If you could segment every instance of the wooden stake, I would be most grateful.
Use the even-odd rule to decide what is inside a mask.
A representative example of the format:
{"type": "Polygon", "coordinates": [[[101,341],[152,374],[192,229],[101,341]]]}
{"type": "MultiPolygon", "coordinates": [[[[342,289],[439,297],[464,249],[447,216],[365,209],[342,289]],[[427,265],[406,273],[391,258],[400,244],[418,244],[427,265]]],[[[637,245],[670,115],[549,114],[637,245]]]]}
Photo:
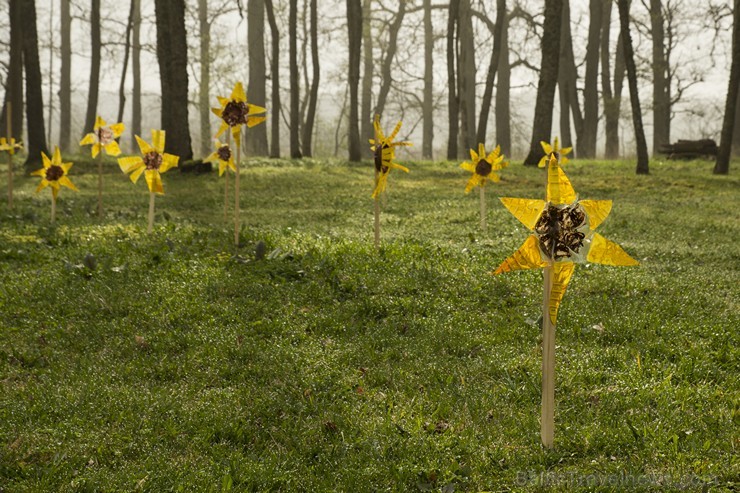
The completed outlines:
{"type": "Polygon", "coordinates": [[[155,205],[155,192],[150,192],[149,208],[148,215],[148,224],[147,233],[150,234],[153,232],[154,217],[155,205]]]}
{"type": "Polygon", "coordinates": [[[485,191],[485,187],[482,185],[479,186],[480,192],[480,218],[481,230],[485,233],[487,228],[486,217],[486,212],[485,191]]]}
{"type": "Polygon", "coordinates": [[[103,219],[103,205],[102,201],[103,189],[103,176],[102,153],[102,146],[97,156],[98,178],[98,198],[97,209],[98,219],[101,220],[103,219]]]}
{"type": "MultiPolygon", "coordinates": [[[[14,149],[8,150],[8,208],[13,209],[13,157],[14,149]]],[[[7,132],[7,141],[10,145],[12,136],[12,120],[11,116],[12,110],[12,103],[8,100],[6,110],[7,124],[6,128],[7,132]]]]}
{"type": "Polygon", "coordinates": [[[555,327],[550,318],[549,308],[553,279],[553,267],[551,262],[544,270],[542,317],[542,396],[541,419],[541,440],[543,445],[548,448],[554,448],[554,412],[555,402],[554,398],[555,382],[555,327]]]}
{"type": "MultiPolygon", "coordinates": [[[[380,202],[377,196],[374,200],[374,242],[375,248],[379,248],[380,244],[380,202]]],[[[375,183],[376,189],[379,179],[379,174],[376,170],[375,177],[375,183]]]]}
{"type": "Polygon", "coordinates": [[[240,215],[240,207],[239,203],[240,195],[240,171],[241,149],[241,142],[236,142],[236,159],[235,188],[234,211],[234,239],[235,247],[239,248],[240,215]]]}
{"type": "Polygon", "coordinates": [[[55,224],[56,208],[56,197],[52,190],[52,194],[51,215],[51,224],[53,225],[55,224]]]}
{"type": "MultiPolygon", "coordinates": [[[[228,174],[229,170],[228,165],[225,171],[224,182],[224,222],[226,222],[228,218],[228,193],[229,185],[228,174]]],[[[231,138],[230,129],[227,133],[227,142],[226,142],[230,150],[231,138]]]]}

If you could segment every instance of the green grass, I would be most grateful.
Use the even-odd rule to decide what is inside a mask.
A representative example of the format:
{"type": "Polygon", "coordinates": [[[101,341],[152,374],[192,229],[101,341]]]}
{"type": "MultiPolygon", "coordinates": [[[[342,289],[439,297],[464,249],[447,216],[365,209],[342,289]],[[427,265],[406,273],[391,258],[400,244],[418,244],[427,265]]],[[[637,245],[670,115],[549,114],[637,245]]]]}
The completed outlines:
{"type": "Polygon", "coordinates": [[[541,273],[532,270],[493,277],[490,272],[525,240],[527,233],[493,196],[542,197],[543,172],[513,163],[489,192],[489,234],[479,233],[477,194],[463,195],[466,174],[453,163],[411,163],[411,174],[393,173],[383,217],[383,248],[372,248],[371,167],[335,162],[252,161],[242,175],[243,248],[233,257],[231,222],[223,222],[222,182],[215,176],[163,175],[167,195],[158,199],[155,234],[145,235],[148,196],[142,183],[135,187],[111,163],[106,174],[106,218],[101,224],[95,219],[96,177],[91,163],[77,163],[69,175],[82,192],[61,191],[56,228],[48,226],[50,193],[33,194],[36,180],[19,176],[15,210],[0,207],[0,491],[286,491],[623,491],[630,481],[644,489],[731,491],[738,486],[739,373],[740,162],[728,178],[711,175],[712,162],[651,163],[651,176],[635,176],[633,162],[571,163],[566,170],[581,198],[614,199],[612,215],[598,230],[642,262],[634,269],[579,265],[561,307],[557,332],[556,449],[544,451],[539,442],[541,273]],[[255,260],[254,244],[264,241],[269,258],[255,260]]]}

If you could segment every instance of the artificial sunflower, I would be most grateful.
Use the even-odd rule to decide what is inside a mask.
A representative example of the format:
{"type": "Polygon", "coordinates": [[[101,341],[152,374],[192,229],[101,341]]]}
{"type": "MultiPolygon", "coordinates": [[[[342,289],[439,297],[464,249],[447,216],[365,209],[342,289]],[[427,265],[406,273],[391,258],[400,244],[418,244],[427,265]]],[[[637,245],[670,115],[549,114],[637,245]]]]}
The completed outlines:
{"type": "Polygon", "coordinates": [[[218,97],[220,108],[212,108],[212,112],[222,120],[221,125],[215,137],[221,136],[230,127],[235,142],[237,147],[241,147],[241,126],[246,125],[250,128],[259,124],[267,119],[263,116],[255,116],[266,112],[266,109],[255,105],[249,104],[242,83],[237,81],[231,94],[230,98],[218,97]]]}
{"type": "Polygon", "coordinates": [[[126,126],[122,123],[118,123],[108,126],[106,122],[99,116],[97,116],[94,126],[93,132],[89,133],[81,140],[79,146],[91,145],[91,154],[95,159],[103,148],[109,156],[116,156],[120,155],[121,151],[119,146],[115,139],[121,136],[126,126]]]}
{"type": "Polygon", "coordinates": [[[569,162],[569,159],[565,156],[571,152],[572,152],[572,147],[563,148],[561,149],[559,145],[559,140],[556,136],[552,145],[546,142],[542,141],[540,143],[545,154],[538,163],[538,167],[543,168],[546,166],[552,156],[558,161],[559,165],[563,165],[569,162]]]}
{"type": "Polygon", "coordinates": [[[70,169],[73,165],[71,162],[63,163],[59,147],[57,146],[51,159],[43,152],[41,152],[43,168],[32,172],[31,175],[41,177],[41,181],[36,190],[37,193],[47,187],[52,188],[53,200],[55,201],[59,192],[61,185],[75,191],[79,191],[67,176],[70,169]]]}
{"type": "Polygon", "coordinates": [[[495,146],[497,147],[486,156],[484,143],[479,143],[477,153],[472,148],[470,151],[471,161],[465,161],[459,166],[463,169],[473,173],[466,186],[465,193],[469,193],[476,186],[484,187],[489,180],[496,182],[500,182],[500,177],[495,171],[505,168],[509,163],[504,161],[504,155],[500,154],[500,146],[495,146]]]}
{"type": "Polygon", "coordinates": [[[546,200],[511,198],[500,199],[508,210],[532,232],[522,246],[512,255],[503,261],[493,274],[523,269],[553,267],[553,282],[548,304],[549,320],[554,325],[562,298],[574,271],[575,264],[588,262],[619,266],[629,266],[639,264],[619,246],[594,231],[607,217],[612,207],[612,200],[579,200],[569,180],[560,167],[555,156],[551,154],[549,162],[546,200]]]}
{"type": "Polygon", "coordinates": [[[144,173],[150,193],[164,194],[164,191],[161,178],[161,174],[178,165],[179,157],[164,152],[165,142],[165,130],[152,130],[152,146],[137,135],[135,137],[139,146],[142,156],[123,157],[118,159],[119,166],[124,173],[130,174],[130,180],[136,184],[142,173],[144,173]]]}
{"type": "Polygon", "coordinates": [[[216,150],[203,161],[212,163],[217,162],[219,166],[219,176],[222,176],[226,169],[229,168],[236,173],[236,168],[234,160],[234,156],[229,145],[225,143],[222,143],[216,138],[216,150]]]}
{"type": "Polygon", "coordinates": [[[0,137],[0,151],[4,151],[8,152],[10,156],[13,156],[17,150],[23,149],[23,145],[21,141],[16,142],[15,138],[11,136],[8,140],[6,137],[0,137]]]}
{"type": "Polygon", "coordinates": [[[379,115],[376,115],[374,121],[374,127],[376,139],[369,139],[374,156],[374,162],[376,173],[376,183],[372,197],[377,198],[385,190],[389,173],[393,169],[399,169],[405,172],[409,172],[408,168],[394,162],[395,156],[395,147],[402,146],[411,146],[412,143],[403,141],[397,142],[393,141],[399,132],[403,122],[399,121],[391,134],[387,138],[383,132],[379,120],[379,115]]]}

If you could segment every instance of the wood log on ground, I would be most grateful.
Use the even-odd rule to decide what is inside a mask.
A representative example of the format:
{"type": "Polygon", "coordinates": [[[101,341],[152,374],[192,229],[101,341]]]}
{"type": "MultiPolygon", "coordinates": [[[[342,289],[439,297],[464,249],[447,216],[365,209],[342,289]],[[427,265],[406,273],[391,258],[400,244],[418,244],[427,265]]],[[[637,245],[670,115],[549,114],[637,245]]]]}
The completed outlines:
{"type": "Polygon", "coordinates": [[[711,139],[703,139],[701,140],[680,140],[673,144],[665,144],[659,147],[658,153],[667,155],[667,159],[680,159],[689,160],[703,157],[707,158],[716,156],[718,152],[718,147],[715,141],[711,139]]]}
{"type": "Polygon", "coordinates": [[[197,174],[210,173],[213,169],[212,163],[199,160],[190,160],[182,163],[177,167],[181,173],[193,173],[197,174]]]}

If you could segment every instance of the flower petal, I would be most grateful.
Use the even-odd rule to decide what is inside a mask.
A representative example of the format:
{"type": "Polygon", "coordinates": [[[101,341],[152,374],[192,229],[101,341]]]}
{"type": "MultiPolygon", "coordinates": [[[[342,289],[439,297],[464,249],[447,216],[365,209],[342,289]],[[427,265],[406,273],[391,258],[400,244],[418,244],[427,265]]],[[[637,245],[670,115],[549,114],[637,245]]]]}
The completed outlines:
{"type": "Polygon", "coordinates": [[[267,112],[266,108],[251,104],[248,104],[248,114],[250,115],[261,114],[267,112]]]}
{"type": "Polygon", "coordinates": [[[509,198],[500,198],[501,201],[508,210],[529,230],[533,230],[536,223],[545,207],[545,201],[537,199],[509,198]]]}
{"type": "Polygon", "coordinates": [[[595,232],[591,240],[591,245],[587,257],[588,262],[617,266],[632,266],[637,265],[640,263],[631,257],[617,244],[595,232]]]}
{"type": "Polygon", "coordinates": [[[248,128],[251,128],[265,121],[267,117],[263,117],[249,116],[247,119],[247,124],[248,128]]]}
{"type": "Polygon", "coordinates": [[[612,200],[583,200],[578,202],[583,206],[589,218],[589,226],[591,230],[595,229],[606,219],[610,212],[612,207],[612,200]]]}
{"type": "Polygon", "coordinates": [[[165,146],[165,136],[166,132],[163,130],[157,130],[151,129],[152,139],[152,145],[156,151],[160,154],[164,152],[165,146]]]}
{"type": "Polygon", "coordinates": [[[475,173],[475,166],[472,162],[468,161],[466,161],[460,164],[460,168],[461,168],[472,173],[475,173]]]}
{"type": "Polygon", "coordinates": [[[125,127],[124,123],[117,123],[113,125],[112,124],[110,128],[113,133],[114,138],[117,138],[121,136],[125,129],[125,127]]]}
{"type": "Polygon", "coordinates": [[[64,186],[74,191],[79,191],[77,188],[71,181],[67,176],[63,176],[58,180],[60,185],[64,186]]]}
{"type": "Polygon", "coordinates": [[[242,82],[237,82],[234,87],[233,91],[232,91],[230,99],[239,102],[245,102],[247,101],[245,92],[243,86],[242,82]]]}
{"type": "Polygon", "coordinates": [[[550,160],[550,164],[548,167],[547,201],[556,204],[570,204],[576,200],[577,196],[569,180],[558,164],[553,155],[550,160]]]}
{"type": "Polygon", "coordinates": [[[96,118],[95,124],[94,125],[94,129],[95,131],[99,130],[99,128],[106,126],[106,122],[98,115],[96,118]]]}
{"type": "Polygon", "coordinates": [[[159,169],[159,173],[163,173],[174,167],[177,167],[179,162],[179,157],[165,152],[162,156],[163,161],[159,169]]]}
{"type": "Polygon", "coordinates": [[[140,137],[138,135],[134,135],[137,142],[141,152],[144,155],[154,150],[152,146],[150,145],[140,137]]]}
{"type": "Polygon", "coordinates": [[[85,137],[80,141],[79,145],[81,146],[90,145],[94,143],[95,141],[95,134],[93,133],[89,133],[85,135],[85,137]]]}
{"type": "Polygon", "coordinates": [[[42,164],[45,170],[51,166],[51,161],[47,155],[42,151],[41,153],[42,159],[42,164]]]}
{"type": "Polygon", "coordinates": [[[549,315],[552,324],[555,326],[558,310],[570,280],[574,271],[575,264],[571,262],[558,262],[553,265],[553,275],[552,286],[548,306],[549,315]]]}
{"type": "Polygon", "coordinates": [[[145,176],[150,193],[153,192],[159,194],[164,194],[164,191],[160,174],[157,170],[145,170],[145,176]]]}
{"type": "Polygon", "coordinates": [[[139,181],[138,180],[142,174],[146,169],[142,161],[142,165],[140,167],[133,169],[133,170],[129,176],[132,182],[135,184],[139,181]]]}
{"type": "Polygon", "coordinates": [[[59,147],[57,146],[56,145],[52,160],[52,165],[54,165],[61,166],[62,162],[61,152],[59,147]]]}
{"type": "Polygon", "coordinates": [[[117,142],[115,141],[111,141],[111,142],[105,145],[105,152],[110,156],[117,156],[121,154],[121,151],[119,146],[117,142]]]}
{"type": "Polygon", "coordinates": [[[539,248],[536,236],[530,235],[524,243],[516,252],[502,262],[493,274],[498,274],[515,270],[530,269],[544,267],[548,264],[542,259],[542,255],[539,248]]]}
{"type": "Polygon", "coordinates": [[[118,162],[119,166],[124,173],[130,173],[140,168],[144,168],[144,163],[143,159],[139,156],[131,156],[129,157],[118,158],[118,162]]]}
{"type": "Polygon", "coordinates": [[[541,141],[540,143],[545,154],[548,155],[552,153],[554,151],[553,150],[552,146],[548,143],[544,141],[541,141]]]}
{"type": "Polygon", "coordinates": [[[91,150],[91,154],[93,158],[96,158],[100,152],[101,146],[100,144],[96,142],[96,143],[93,144],[91,150]]]}

